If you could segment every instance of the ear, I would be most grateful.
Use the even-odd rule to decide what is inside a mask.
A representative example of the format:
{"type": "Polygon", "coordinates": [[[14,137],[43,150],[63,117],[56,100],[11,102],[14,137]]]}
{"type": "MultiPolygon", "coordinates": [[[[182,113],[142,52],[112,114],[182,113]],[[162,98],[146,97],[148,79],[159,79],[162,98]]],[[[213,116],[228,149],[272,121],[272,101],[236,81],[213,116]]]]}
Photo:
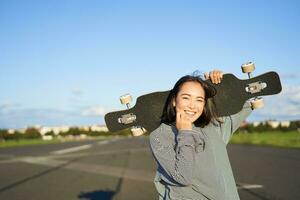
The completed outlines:
{"type": "Polygon", "coordinates": [[[174,99],[173,97],[172,104],[174,108],[176,105],[175,97],[174,99]]]}

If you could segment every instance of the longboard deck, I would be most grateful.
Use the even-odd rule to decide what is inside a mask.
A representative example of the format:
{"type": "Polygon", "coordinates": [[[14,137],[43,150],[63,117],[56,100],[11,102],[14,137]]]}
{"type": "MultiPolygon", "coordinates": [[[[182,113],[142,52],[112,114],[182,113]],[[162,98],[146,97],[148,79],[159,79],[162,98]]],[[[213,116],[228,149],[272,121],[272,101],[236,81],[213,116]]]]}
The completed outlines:
{"type": "Polygon", "coordinates": [[[259,96],[263,96],[272,95],[280,93],[282,89],[280,80],[279,75],[275,72],[268,72],[255,77],[248,79],[243,80],[237,78],[232,74],[225,74],[221,83],[219,84],[213,84],[209,81],[212,86],[218,91],[214,99],[216,105],[216,109],[220,117],[224,116],[228,116],[236,113],[240,111],[247,100],[259,96]],[[255,93],[251,93],[246,91],[247,86],[258,82],[265,84],[265,88],[259,92],[255,93]]]}
{"type": "MultiPolygon", "coordinates": [[[[232,74],[224,74],[223,79],[220,84],[214,84],[209,80],[206,81],[216,89],[216,94],[213,98],[216,106],[217,113],[219,117],[232,115],[240,111],[247,100],[254,97],[260,96],[273,95],[278,93],[282,90],[279,75],[275,72],[268,72],[261,75],[248,79],[243,80],[239,79],[232,74]],[[251,88],[258,89],[255,87],[263,85],[264,87],[261,91],[254,93],[246,92],[247,88],[255,83],[260,83],[251,88]]],[[[166,101],[170,92],[171,91],[165,91],[161,92],[156,92],[143,95],[137,98],[135,106],[130,109],[112,112],[105,115],[105,121],[108,128],[111,132],[117,131],[135,126],[142,126],[149,132],[151,132],[159,126],[161,122],[161,118],[166,101]],[[127,114],[133,114],[137,118],[131,123],[127,124],[119,123],[118,119],[127,114]]]]}

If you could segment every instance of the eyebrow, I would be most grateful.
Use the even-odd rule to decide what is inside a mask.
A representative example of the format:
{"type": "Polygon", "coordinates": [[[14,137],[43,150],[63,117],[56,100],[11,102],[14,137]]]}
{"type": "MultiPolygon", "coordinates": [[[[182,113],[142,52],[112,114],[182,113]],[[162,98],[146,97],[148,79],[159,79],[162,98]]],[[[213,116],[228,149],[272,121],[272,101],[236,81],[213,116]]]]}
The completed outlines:
{"type": "MultiPolygon", "coordinates": [[[[179,96],[181,96],[188,95],[186,96],[191,96],[191,95],[187,93],[184,93],[179,96]]],[[[201,96],[197,96],[196,98],[200,98],[205,99],[205,98],[201,96]]]]}

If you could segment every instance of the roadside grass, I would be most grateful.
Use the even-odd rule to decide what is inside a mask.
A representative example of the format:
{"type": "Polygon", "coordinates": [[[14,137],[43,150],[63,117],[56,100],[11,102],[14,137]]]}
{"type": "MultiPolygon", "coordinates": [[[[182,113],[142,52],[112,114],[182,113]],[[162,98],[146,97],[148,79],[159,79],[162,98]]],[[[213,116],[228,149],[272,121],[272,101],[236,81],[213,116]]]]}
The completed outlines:
{"type": "Polygon", "coordinates": [[[17,140],[12,140],[0,141],[0,148],[13,147],[24,146],[33,145],[48,144],[61,143],[61,140],[57,139],[51,140],[50,141],[39,139],[21,139],[17,140]]]}
{"type": "Polygon", "coordinates": [[[266,132],[258,133],[260,132],[254,133],[248,133],[238,132],[234,134],[230,142],[230,143],[235,144],[251,144],[258,145],[271,146],[289,148],[300,148],[300,132],[294,131],[286,132],[282,132],[278,131],[278,132],[273,131],[271,132],[266,132]]]}
{"type": "MultiPolygon", "coordinates": [[[[12,140],[0,141],[0,148],[15,147],[25,146],[36,145],[51,144],[69,142],[80,141],[84,141],[82,140],[84,139],[78,140],[80,139],[55,139],[51,140],[33,139],[21,139],[17,140],[12,140]]],[[[89,140],[110,139],[113,137],[117,137],[115,136],[95,136],[84,140],[89,140]]]]}
{"type": "MultiPolygon", "coordinates": [[[[232,144],[251,144],[256,145],[271,146],[287,148],[300,148],[300,132],[295,131],[285,132],[276,131],[268,132],[264,132],[246,133],[237,131],[239,132],[234,134],[230,142],[232,144]]],[[[20,139],[18,140],[14,140],[0,141],[0,148],[13,147],[24,146],[35,145],[50,144],[75,141],[80,141],[75,139],[69,140],[55,139],[47,141],[40,139],[20,139]]],[[[109,139],[117,136],[99,136],[97,137],[92,137],[92,139],[109,139]]]]}

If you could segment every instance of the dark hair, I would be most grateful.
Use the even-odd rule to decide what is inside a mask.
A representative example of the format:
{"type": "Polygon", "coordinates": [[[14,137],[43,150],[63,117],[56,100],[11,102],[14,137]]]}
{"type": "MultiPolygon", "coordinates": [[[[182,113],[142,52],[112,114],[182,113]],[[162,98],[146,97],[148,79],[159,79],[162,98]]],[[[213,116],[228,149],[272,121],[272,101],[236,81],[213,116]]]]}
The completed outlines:
{"type": "Polygon", "coordinates": [[[203,88],[205,92],[205,105],[202,113],[200,117],[194,122],[195,126],[199,127],[203,127],[207,125],[212,121],[214,124],[217,120],[217,122],[221,122],[217,119],[217,115],[215,105],[213,98],[213,97],[216,93],[216,92],[215,88],[207,83],[206,81],[202,80],[200,76],[188,75],[186,75],[179,79],[174,86],[172,90],[171,90],[166,102],[161,120],[162,123],[171,124],[175,123],[176,119],[176,112],[175,108],[172,103],[174,98],[176,98],[183,84],[187,82],[198,82],[203,88]]]}

